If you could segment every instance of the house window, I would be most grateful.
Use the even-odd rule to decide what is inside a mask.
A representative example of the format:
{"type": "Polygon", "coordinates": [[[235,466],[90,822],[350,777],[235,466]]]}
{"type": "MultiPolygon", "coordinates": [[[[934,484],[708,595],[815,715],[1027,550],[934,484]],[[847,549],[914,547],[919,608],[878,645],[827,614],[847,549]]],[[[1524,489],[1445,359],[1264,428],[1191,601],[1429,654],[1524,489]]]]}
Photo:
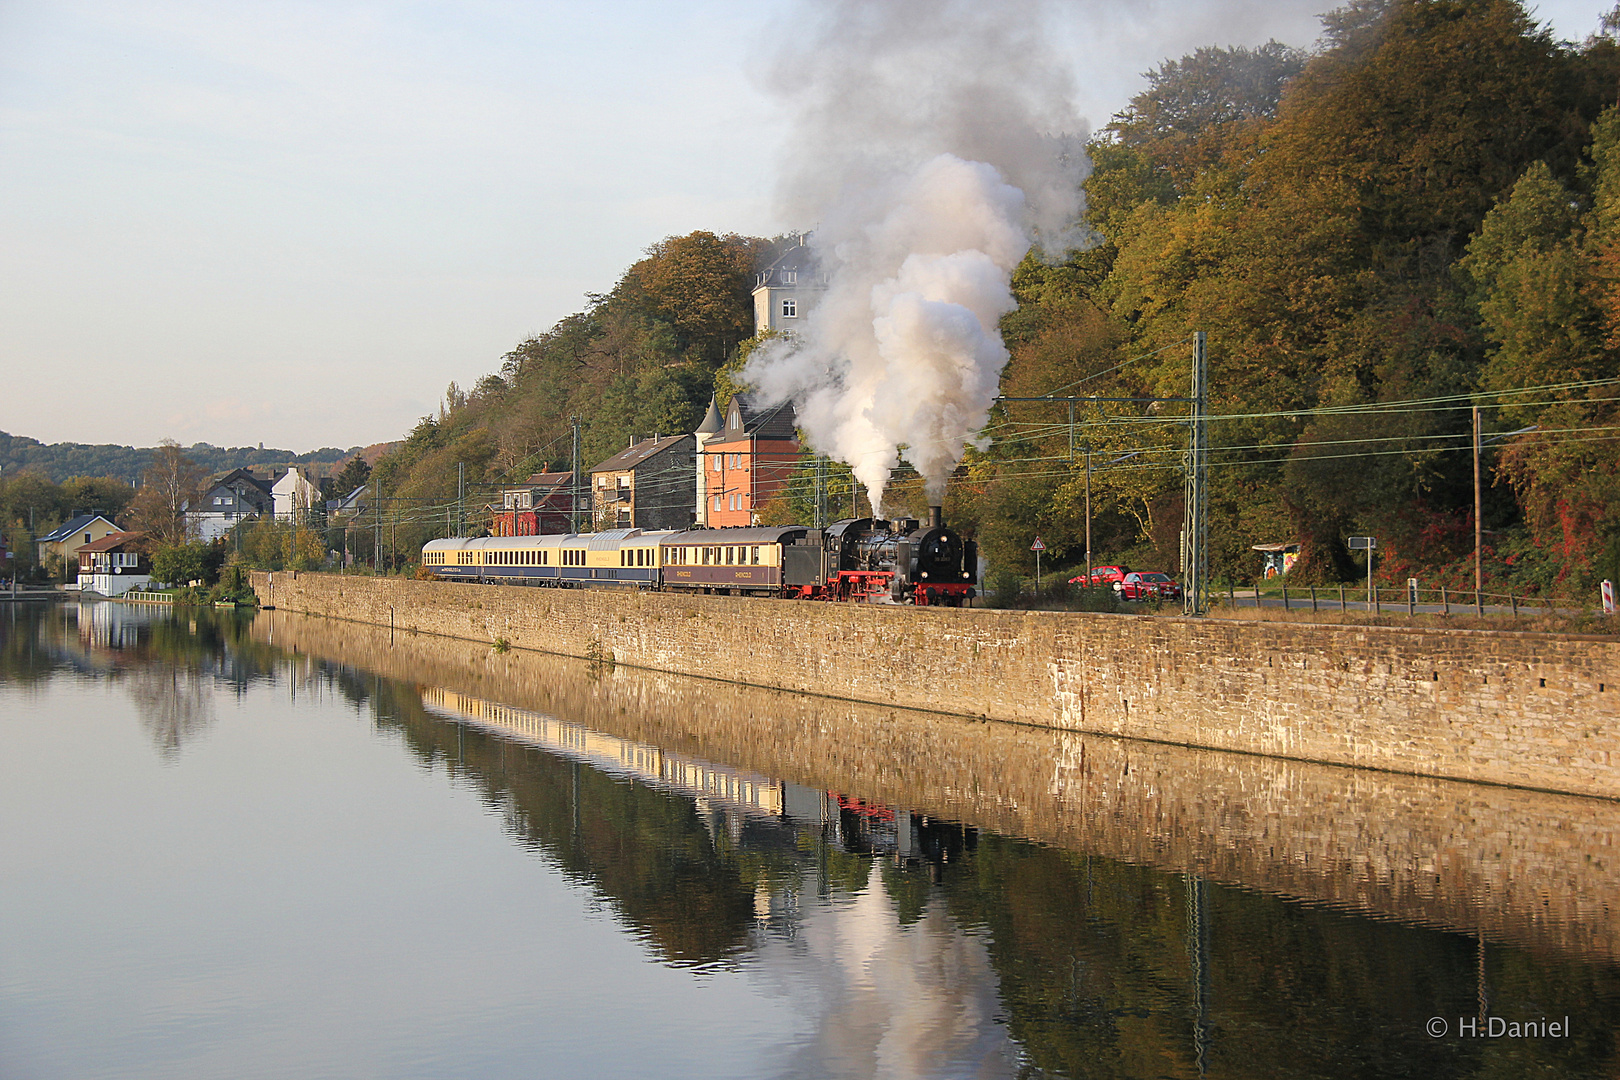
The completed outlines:
{"type": "Polygon", "coordinates": [[[784,284],[791,285],[796,284],[797,280],[797,274],[796,270],[789,269],[783,271],[782,276],[784,284]]]}
{"type": "Polygon", "coordinates": [[[722,455],[714,455],[712,459],[713,461],[713,470],[717,472],[722,471],[723,464],[722,459],[722,455]]]}
{"type": "Polygon", "coordinates": [[[796,317],[797,311],[796,298],[788,297],[782,299],[782,317],[796,317]]]}

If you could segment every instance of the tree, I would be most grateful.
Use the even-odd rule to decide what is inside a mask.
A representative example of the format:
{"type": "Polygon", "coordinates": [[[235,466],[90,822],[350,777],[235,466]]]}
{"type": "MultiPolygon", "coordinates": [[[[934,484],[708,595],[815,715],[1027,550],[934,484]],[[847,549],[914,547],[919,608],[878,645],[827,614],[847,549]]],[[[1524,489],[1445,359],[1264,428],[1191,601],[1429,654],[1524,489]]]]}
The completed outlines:
{"type": "Polygon", "coordinates": [[[198,504],[203,494],[202,487],[205,477],[202,469],[181,451],[177,443],[165,439],[155,452],[153,463],[144,473],[142,485],[132,501],[129,510],[130,523],[148,535],[150,542],[157,546],[176,546],[185,544],[191,532],[187,517],[187,508],[198,504]]]}
{"type": "Polygon", "coordinates": [[[357,454],[346,463],[336,479],[336,494],[340,497],[345,497],[368,482],[372,471],[370,466],[361,455],[357,454]]]}
{"type": "Polygon", "coordinates": [[[134,491],[127,482],[111,477],[73,477],[62,483],[62,500],[66,513],[70,516],[82,513],[95,513],[114,519],[127,508],[133,497],[134,491]]]}
{"type": "Polygon", "coordinates": [[[180,544],[167,544],[156,547],[152,555],[152,574],[157,581],[178,585],[185,585],[194,580],[205,579],[207,550],[205,545],[196,543],[180,544]]]}

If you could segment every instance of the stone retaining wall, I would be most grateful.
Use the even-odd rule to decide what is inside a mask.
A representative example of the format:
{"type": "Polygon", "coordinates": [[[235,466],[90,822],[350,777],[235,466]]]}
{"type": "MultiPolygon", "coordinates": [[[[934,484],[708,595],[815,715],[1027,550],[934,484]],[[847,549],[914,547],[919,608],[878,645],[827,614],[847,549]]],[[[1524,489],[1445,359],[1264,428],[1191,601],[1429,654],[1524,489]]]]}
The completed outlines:
{"type": "Polygon", "coordinates": [[[559,590],[281,572],[252,578],[261,603],[287,610],[453,637],[879,704],[1265,755],[1620,799],[1620,640],[1502,632],[1337,626],[1115,615],[896,607],[647,593],[559,590]]]}
{"type": "Polygon", "coordinates": [[[697,679],[621,666],[612,669],[522,649],[499,653],[483,644],[275,612],[253,622],[252,635],[283,650],[407,682],[427,701],[439,690],[545,716],[777,779],[957,821],[1091,855],[1103,856],[1336,907],[1582,957],[1620,961],[1619,801],[1324,765],[958,718],[697,679]]]}

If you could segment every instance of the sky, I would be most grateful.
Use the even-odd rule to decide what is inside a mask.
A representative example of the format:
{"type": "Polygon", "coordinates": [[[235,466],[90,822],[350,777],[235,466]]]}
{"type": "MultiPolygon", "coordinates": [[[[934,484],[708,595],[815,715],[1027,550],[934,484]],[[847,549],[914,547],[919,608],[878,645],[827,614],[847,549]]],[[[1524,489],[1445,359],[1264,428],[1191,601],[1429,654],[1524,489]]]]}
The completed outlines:
{"type": "MultiPolygon", "coordinates": [[[[498,368],[504,353],[609,289],[650,244],[696,229],[770,236],[815,224],[785,219],[775,195],[791,132],[781,106],[765,89],[774,51],[801,26],[813,0],[609,0],[593,5],[538,0],[253,2],[0,0],[0,431],[44,440],[152,445],[164,438],[229,446],[348,447],[399,438],[438,405],[450,380],[465,387],[498,368]]],[[[1313,44],[1326,0],[1212,3],[1177,0],[1051,0],[1050,31],[1075,72],[1077,114],[1096,130],[1145,85],[1140,73],[1204,45],[1313,44]]],[[[1559,37],[1579,41],[1594,29],[1606,4],[1559,0],[1534,9],[1559,37]]]]}

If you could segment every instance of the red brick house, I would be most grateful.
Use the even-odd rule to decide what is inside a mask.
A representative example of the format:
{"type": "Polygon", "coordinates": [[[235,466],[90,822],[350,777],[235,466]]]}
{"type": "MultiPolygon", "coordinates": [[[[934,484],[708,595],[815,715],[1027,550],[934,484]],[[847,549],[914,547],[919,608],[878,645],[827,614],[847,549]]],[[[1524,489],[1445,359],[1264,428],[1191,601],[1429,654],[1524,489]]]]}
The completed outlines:
{"type": "Polygon", "coordinates": [[[571,521],[574,505],[573,472],[532,473],[522,485],[502,487],[500,505],[491,504],[491,534],[495,536],[523,536],[567,533],[571,531],[571,521]]]}

